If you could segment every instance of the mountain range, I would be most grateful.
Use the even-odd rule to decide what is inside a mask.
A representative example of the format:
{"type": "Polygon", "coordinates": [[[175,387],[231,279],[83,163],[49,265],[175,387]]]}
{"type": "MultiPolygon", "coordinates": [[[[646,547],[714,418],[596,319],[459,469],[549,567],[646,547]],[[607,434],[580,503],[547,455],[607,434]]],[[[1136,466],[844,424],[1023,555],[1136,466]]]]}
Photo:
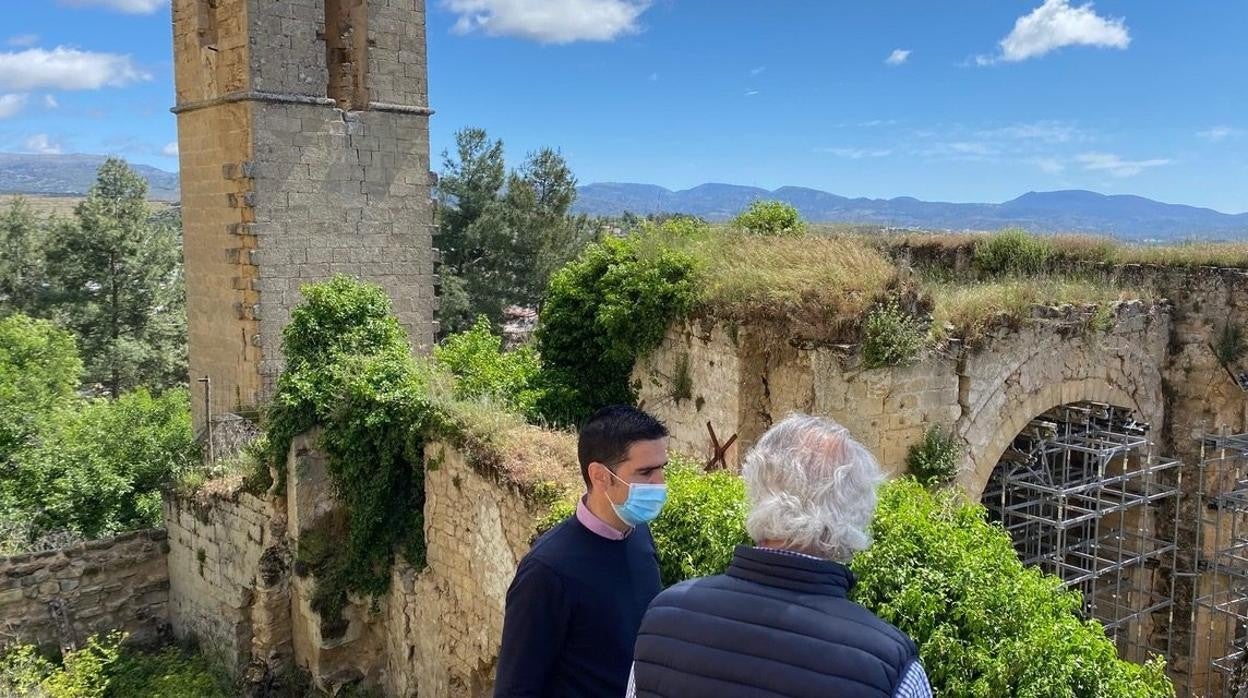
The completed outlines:
{"type": "Polygon", "coordinates": [[[1133,195],[1107,195],[1081,190],[1030,192],[1001,204],[929,202],[909,197],[886,199],[849,198],[814,189],[790,186],[774,190],[729,184],[705,184],[678,192],[650,184],[600,183],[579,187],[575,210],[592,215],[679,213],[695,215],[711,220],[727,220],[758,199],[774,199],[793,204],[808,221],[868,224],[906,228],[949,230],[994,230],[1015,225],[1037,232],[1067,232],[1111,235],[1128,239],[1170,239],[1194,237],[1216,239],[1248,237],[1248,213],[1232,215],[1206,208],[1164,203],[1133,195]]]}
{"type": "MultiPolygon", "coordinates": [[[[1081,190],[1030,192],[1004,203],[956,203],[924,201],[907,196],[888,199],[850,198],[814,189],[790,186],[772,190],[738,185],[709,183],[677,192],[656,185],[625,183],[596,183],[579,187],[574,211],[594,215],[685,213],[716,221],[730,219],[757,199],[777,199],[794,205],[807,220],[934,230],[994,230],[1013,225],[1039,232],[1070,232],[1112,235],[1127,239],[1248,239],[1248,213],[1228,214],[1205,208],[1159,202],[1139,196],[1102,194],[1081,190]]],[[[0,153],[0,193],[80,197],[88,190],[105,155],[35,155],[0,153]]],[[[179,197],[179,175],[146,165],[132,165],[149,182],[151,199],[176,202],[179,197]]]]}
{"type": "MultiPolygon", "coordinates": [[[[83,196],[96,179],[97,170],[107,157],[102,155],[66,154],[22,154],[0,153],[0,194],[16,194],[54,196],[83,196]]],[[[160,201],[177,201],[179,197],[179,175],[149,166],[130,163],[132,167],[149,182],[149,198],[160,201]]]]}

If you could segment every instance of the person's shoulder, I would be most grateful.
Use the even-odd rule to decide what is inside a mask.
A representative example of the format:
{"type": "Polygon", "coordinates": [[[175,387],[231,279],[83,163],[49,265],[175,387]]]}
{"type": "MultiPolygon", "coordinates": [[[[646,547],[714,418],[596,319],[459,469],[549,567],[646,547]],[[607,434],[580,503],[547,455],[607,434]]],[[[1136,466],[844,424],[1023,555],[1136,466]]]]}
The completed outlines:
{"type": "Polygon", "coordinates": [[[849,619],[862,625],[874,628],[878,633],[891,639],[913,654],[917,651],[913,642],[909,636],[894,625],[882,618],[866,607],[856,602],[848,601],[848,611],[842,609],[842,613],[848,615],[849,619]]]}
{"type": "Polygon", "coordinates": [[[686,580],[673,585],[660,592],[651,603],[651,607],[662,606],[681,606],[692,598],[698,597],[722,586],[722,582],[726,579],[725,575],[714,575],[686,580]]]}
{"type": "Polygon", "coordinates": [[[576,521],[575,516],[570,516],[543,534],[535,541],[522,561],[530,561],[539,562],[551,568],[557,568],[565,557],[569,549],[580,544],[584,538],[580,523],[576,521]]]}

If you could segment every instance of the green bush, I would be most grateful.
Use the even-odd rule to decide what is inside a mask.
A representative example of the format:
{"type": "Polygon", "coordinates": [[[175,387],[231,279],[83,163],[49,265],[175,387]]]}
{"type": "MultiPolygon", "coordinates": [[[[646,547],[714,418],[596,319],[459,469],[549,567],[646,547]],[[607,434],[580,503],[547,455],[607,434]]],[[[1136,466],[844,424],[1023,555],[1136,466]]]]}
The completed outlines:
{"type": "Polygon", "coordinates": [[[536,387],[540,364],[535,350],[527,345],[505,353],[502,349],[502,339],[493,333],[488,318],[480,316],[472,329],[450,336],[434,349],[433,354],[436,362],[447,369],[456,377],[455,392],[460,399],[484,399],[513,411],[533,417],[539,393],[536,387]]]}
{"type": "Polygon", "coordinates": [[[36,698],[111,698],[108,692],[110,672],[121,654],[120,644],[124,636],[118,632],[101,638],[93,635],[82,649],[66,653],[59,666],[40,656],[32,646],[12,647],[0,660],[0,695],[36,698]]]}
{"type": "Polygon", "coordinates": [[[922,439],[910,448],[907,455],[906,462],[909,473],[926,486],[938,486],[947,484],[956,478],[961,454],[959,446],[953,433],[938,425],[932,425],[925,433],[922,439]]]}
{"type": "Polygon", "coordinates": [[[287,365],[266,416],[268,452],[265,462],[283,473],[292,438],[318,425],[321,429],[320,445],[327,455],[327,470],[346,517],[345,530],[332,547],[332,555],[320,556],[311,570],[318,579],[312,604],[327,625],[336,628],[350,591],[376,597],[387,591],[395,552],[400,547],[413,566],[424,567],[422,432],[431,420],[432,408],[428,395],[429,373],[412,358],[405,333],[391,311],[389,298],[381,287],[339,276],[329,281],[304,287],[305,302],[295,310],[282,338],[287,365]]]}
{"type": "Polygon", "coordinates": [[[746,512],[744,482],[737,476],[723,472],[704,474],[696,462],[673,458],[667,473],[668,501],[659,517],[650,525],[659,557],[661,577],[666,585],[685,579],[722,573],[731,561],[736,545],[750,543],[744,527],[746,512]]]}
{"type": "Polygon", "coordinates": [[[771,200],[760,200],[753,203],[733,220],[733,226],[754,235],[798,237],[805,233],[805,224],[796,208],[788,203],[771,200]]]}
{"type": "Polygon", "coordinates": [[[141,388],[115,400],[79,400],[56,411],[38,434],[34,444],[12,455],[12,467],[0,474],[0,508],[25,512],[33,523],[31,534],[36,536],[49,531],[69,530],[91,539],[124,531],[161,525],[161,489],[199,462],[199,450],[192,433],[188,391],[176,388],[156,397],[141,388]]]}
{"type": "Polygon", "coordinates": [[[83,368],[72,333],[58,328],[49,322],[15,314],[0,319],[0,465],[10,458],[15,450],[26,446],[53,413],[74,401],[83,368]]]}
{"type": "Polygon", "coordinates": [[[636,357],[659,346],[669,323],[690,309],[696,296],[697,265],[689,254],[664,247],[643,248],[641,235],[628,238],[608,238],[587,248],[575,261],[563,267],[552,278],[537,332],[537,346],[543,367],[537,411],[552,424],[577,425],[602,405],[634,402],[636,397],[629,379],[636,357]]]}
{"type": "Polygon", "coordinates": [[[172,647],[149,653],[122,646],[124,635],[115,632],[108,635],[90,637],[85,647],[65,654],[59,664],[41,656],[33,646],[23,645],[12,647],[0,658],[0,695],[18,698],[227,698],[231,695],[227,681],[209,668],[203,657],[172,647]]]}
{"type": "Polygon", "coordinates": [[[980,272],[990,275],[1036,275],[1044,272],[1049,260],[1054,256],[1054,248],[1050,241],[1031,235],[1020,229],[1006,229],[976,243],[974,247],[973,264],[980,272]]]}
{"type": "Polygon", "coordinates": [[[924,345],[926,334],[920,321],[902,309],[894,298],[875,307],[868,315],[864,324],[862,352],[864,365],[867,369],[901,365],[909,362],[915,358],[924,345]]]}
{"type": "Polygon", "coordinates": [[[1148,698],[1174,695],[1160,658],[1142,666],[1119,660],[1115,646],[1095,620],[1080,621],[1080,595],[1061,588],[1059,580],[1021,564],[1006,533],[986,522],[984,510],[955,491],[929,492],[913,479],[894,481],[884,488],[873,527],[874,544],[855,558],[852,565],[858,579],[853,597],[915,639],[936,695],[993,697],[997,695],[1148,698]]]}

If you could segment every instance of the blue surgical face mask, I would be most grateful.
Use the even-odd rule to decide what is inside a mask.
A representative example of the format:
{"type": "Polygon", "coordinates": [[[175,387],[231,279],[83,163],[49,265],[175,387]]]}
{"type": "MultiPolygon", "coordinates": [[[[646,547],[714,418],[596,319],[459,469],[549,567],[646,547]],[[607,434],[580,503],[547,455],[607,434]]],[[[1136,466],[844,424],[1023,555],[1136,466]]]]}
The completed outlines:
{"type": "Polygon", "coordinates": [[[615,478],[629,487],[629,495],[622,504],[618,504],[608,499],[617,515],[626,524],[632,527],[653,521],[660,513],[665,503],[667,494],[666,484],[627,483],[608,469],[609,473],[615,478]]]}

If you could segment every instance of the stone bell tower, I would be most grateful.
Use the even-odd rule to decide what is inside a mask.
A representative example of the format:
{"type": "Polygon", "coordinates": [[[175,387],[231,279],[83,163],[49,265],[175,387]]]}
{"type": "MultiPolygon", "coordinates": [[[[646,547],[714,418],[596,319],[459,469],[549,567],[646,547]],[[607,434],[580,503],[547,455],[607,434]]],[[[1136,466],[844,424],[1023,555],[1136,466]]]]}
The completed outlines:
{"type": "Polygon", "coordinates": [[[268,399],[282,368],[281,335],[304,284],[344,273],[384,286],[416,349],[427,350],[434,336],[435,280],[430,184],[424,0],[173,0],[173,22],[185,264],[188,299],[190,371],[197,429],[211,416],[258,407],[268,399]]]}

